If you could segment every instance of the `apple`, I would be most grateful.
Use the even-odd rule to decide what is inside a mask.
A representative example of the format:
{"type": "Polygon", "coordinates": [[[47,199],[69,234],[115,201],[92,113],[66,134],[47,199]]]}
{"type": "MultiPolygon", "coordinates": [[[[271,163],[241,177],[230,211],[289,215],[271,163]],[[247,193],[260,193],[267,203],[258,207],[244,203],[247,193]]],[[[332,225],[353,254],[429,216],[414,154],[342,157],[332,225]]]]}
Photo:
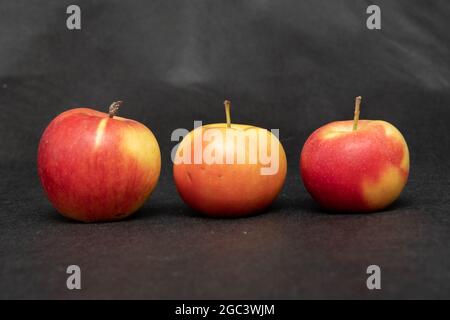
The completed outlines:
{"type": "Polygon", "coordinates": [[[38,171],[42,185],[50,201],[57,210],[66,217],[86,222],[118,220],[128,216],[141,207],[156,186],[160,174],[161,158],[159,147],[155,135],[144,125],[135,121],[116,116],[116,112],[121,104],[120,100],[112,104],[108,114],[87,108],[75,108],[62,113],[52,120],[42,135],[38,150],[38,171]]]}
{"type": "Polygon", "coordinates": [[[225,107],[227,122],[206,125],[197,128],[185,136],[175,153],[173,171],[176,187],[182,199],[190,206],[201,213],[215,217],[237,217],[246,216],[261,211],[273,202],[282,188],[285,179],[287,167],[285,151],[277,137],[268,130],[249,125],[231,123],[230,116],[230,102],[225,100],[225,107]]]}
{"type": "Polygon", "coordinates": [[[355,116],[353,121],[338,121],[327,124],[314,131],[305,143],[301,152],[300,163],[301,176],[306,188],[313,198],[324,208],[337,211],[362,212],[368,212],[380,210],[387,207],[398,198],[407,181],[409,172],[409,153],[407,144],[401,133],[391,124],[385,121],[375,120],[359,120],[361,97],[357,97],[355,104],[355,116]]]}

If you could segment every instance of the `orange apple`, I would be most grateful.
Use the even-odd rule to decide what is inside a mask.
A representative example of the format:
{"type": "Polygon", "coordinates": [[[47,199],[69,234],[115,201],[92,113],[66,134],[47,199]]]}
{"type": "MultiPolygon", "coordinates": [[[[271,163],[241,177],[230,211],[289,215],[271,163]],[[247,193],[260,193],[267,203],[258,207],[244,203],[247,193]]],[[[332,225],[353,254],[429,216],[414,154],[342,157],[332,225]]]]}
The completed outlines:
{"type": "Polygon", "coordinates": [[[207,215],[219,217],[236,217],[249,215],[262,210],[272,203],[282,188],[285,179],[287,167],[285,152],[279,140],[268,130],[248,125],[232,124],[230,118],[230,103],[225,101],[227,123],[210,124],[197,128],[184,137],[175,154],[173,170],[175,183],[178,191],[183,200],[191,207],[207,215]]]}
{"type": "Polygon", "coordinates": [[[380,210],[387,207],[397,199],[406,184],[409,172],[409,153],[406,141],[400,132],[390,123],[378,120],[359,120],[359,112],[361,97],[356,97],[355,116],[354,121],[338,121],[327,124],[314,131],[306,142],[301,152],[300,167],[301,174],[305,187],[311,195],[322,207],[336,211],[367,212],[380,210]]]}
{"type": "Polygon", "coordinates": [[[86,108],[77,108],[64,112],[51,121],[41,137],[38,152],[38,171],[42,185],[50,201],[59,212],[66,217],[85,222],[116,220],[124,218],[137,210],[149,196],[157,183],[160,174],[161,158],[158,143],[152,132],[144,125],[135,121],[119,117],[115,115],[121,102],[116,102],[111,105],[109,114],[86,108]]]}

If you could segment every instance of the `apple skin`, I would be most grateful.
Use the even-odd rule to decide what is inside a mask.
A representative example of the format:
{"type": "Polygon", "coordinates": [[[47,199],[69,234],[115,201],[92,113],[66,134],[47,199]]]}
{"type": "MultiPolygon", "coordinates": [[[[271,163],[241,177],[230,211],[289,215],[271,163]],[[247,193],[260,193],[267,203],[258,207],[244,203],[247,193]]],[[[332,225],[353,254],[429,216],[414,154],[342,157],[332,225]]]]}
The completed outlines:
{"type": "MultiPolygon", "coordinates": [[[[286,156],[283,148],[278,139],[265,129],[247,125],[233,124],[228,129],[226,123],[207,125],[194,130],[184,137],[177,150],[173,170],[176,187],[182,199],[192,208],[208,216],[228,218],[248,216],[261,211],[272,203],[282,189],[286,175],[287,167],[286,156]],[[274,139],[278,145],[279,163],[278,171],[272,175],[261,175],[260,169],[264,166],[259,163],[249,163],[248,158],[244,164],[219,164],[215,163],[211,164],[187,164],[183,163],[177,164],[181,156],[180,152],[186,144],[191,144],[192,158],[194,151],[194,137],[205,133],[211,128],[220,130],[224,136],[227,130],[243,130],[253,129],[268,135],[274,139]]],[[[226,142],[221,143],[215,143],[214,150],[224,150],[225,154],[229,153],[236,157],[243,150],[228,146],[226,142]]],[[[201,139],[203,151],[211,143],[201,139]]],[[[270,141],[267,146],[267,155],[271,156],[270,141]]],[[[248,149],[243,151],[248,153],[248,149]]]]}
{"type": "Polygon", "coordinates": [[[407,181],[409,172],[409,151],[405,140],[401,133],[390,123],[383,121],[359,120],[357,131],[352,131],[353,121],[338,121],[327,124],[314,131],[306,142],[301,152],[300,163],[301,176],[306,188],[313,198],[324,208],[336,211],[361,212],[369,212],[376,211],[386,208],[398,198],[407,181]]]}
{"type": "Polygon", "coordinates": [[[38,150],[38,171],[42,185],[51,203],[64,216],[78,221],[89,222],[117,220],[127,217],[141,207],[156,185],[160,174],[161,158],[159,147],[156,139],[151,131],[141,123],[116,116],[110,119],[108,114],[85,108],[76,108],[64,112],[51,121],[41,137],[38,150]]]}

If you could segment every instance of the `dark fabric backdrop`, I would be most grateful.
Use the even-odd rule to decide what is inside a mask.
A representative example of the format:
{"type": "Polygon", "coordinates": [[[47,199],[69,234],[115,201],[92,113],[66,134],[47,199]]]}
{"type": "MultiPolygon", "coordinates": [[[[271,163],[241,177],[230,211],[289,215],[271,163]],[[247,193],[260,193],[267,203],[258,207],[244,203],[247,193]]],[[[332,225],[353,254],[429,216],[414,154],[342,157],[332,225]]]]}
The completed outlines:
{"type": "Polygon", "coordinates": [[[366,8],[372,1],[274,1],[264,0],[230,1],[0,1],[0,298],[412,298],[450,298],[449,136],[450,80],[450,3],[446,1],[376,1],[381,8],[382,30],[375,31],[366,29],[366,8]],[[135,216],[123,222],[85,225],[64,220],[49,204],[39,184],[36,168],[37,143],[45,127],[57,114],[71,107],[88,106],[105,110],[112,101],[125,100],[120,115],[143,122],[153,130],[161,146],[163,165],[160,183],[151,198],[135,216]],[[172,182],[170,133],[176,128],[192,128],[194,119],[206,123],[223,121],[223,98],[233,101],[233,121],[280,129],[281,140],[287,152],[289,168],[285,187],[274,205],[265,214],[238,220],[206,219],[184,206],[172,182]],[[393,207],[376,214],[329,214],[320,210],[305,191],[298,173],[299,152],[306,138],[316,128],[332,120],[352,118],[354,96],[363,95],[362,118],[383,119],[398,127],[408,142],[411,154],[411,176],[405,191],[393,207]],[[75,292],[65,289],[67,265],[78,264],[82,270],[82,291],[75,292]],[[82,31],[69,31],[66,27],[66,7],[76,2],[82,9],[82,31]],[[366,268],[373,263],[382,266],[382,291],[366,290],[366,268]]]}

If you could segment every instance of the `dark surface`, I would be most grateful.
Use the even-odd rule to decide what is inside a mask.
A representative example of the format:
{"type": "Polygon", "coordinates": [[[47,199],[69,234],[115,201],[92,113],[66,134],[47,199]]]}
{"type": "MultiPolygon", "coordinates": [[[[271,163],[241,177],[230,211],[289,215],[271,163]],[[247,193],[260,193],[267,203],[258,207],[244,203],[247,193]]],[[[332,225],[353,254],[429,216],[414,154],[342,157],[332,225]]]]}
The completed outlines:
{"type": "Polygon", "coordinates": [[[2,0],[0,14],[0,298],[409,298],[450,298],[450,207],[449,184],[450,32],[450,3],[446,1],[377,1],[382,10],[382,31],[368,31],[365,26],[367,2],[363,1],[103,1],[77,2],[82,8],[82,31],[68,31],[65,26],[67,1],[10,1],[2,0]],[[118,98],[125,101],[120,115],[141,121],[152,129],[160,143],[163,159],[162,177],[152,197],[134,217],[118,223],[86,224],[71,222],[59,216],[47,201],[39,183],[36,170],[36,150],[41,133],[52,118],[70,107],[91,106],[101,110],[118,98]],[[226,220],[204,218],[189,210],[181,201],[172,182],[170,133],[177,127],[192,128],[194,119],[205,123],[223,121],[223,100],[226,96],[233,101],[233,121],[278,129],[290,163],[284,191],[267,213],[246,219],[226,220]],[[330,121],[352,118],[353,99],[357,95],[363,95],[362,118],[383,119],[396,125],[408,141],[411,154],[411,173],[409,182],[399,201],[386,211],[373,214],[329,214],[316,207],[302,186],[297,167],[300,149],[308,135],[316,128],[330,121]],[[372,263],[382,267],[382,291],[373,292],[366,289],[366,267],[372,263]],[[70,264],[79,264],[82,270],[82,291],[67,291],[65,269],[70,264]]]}

